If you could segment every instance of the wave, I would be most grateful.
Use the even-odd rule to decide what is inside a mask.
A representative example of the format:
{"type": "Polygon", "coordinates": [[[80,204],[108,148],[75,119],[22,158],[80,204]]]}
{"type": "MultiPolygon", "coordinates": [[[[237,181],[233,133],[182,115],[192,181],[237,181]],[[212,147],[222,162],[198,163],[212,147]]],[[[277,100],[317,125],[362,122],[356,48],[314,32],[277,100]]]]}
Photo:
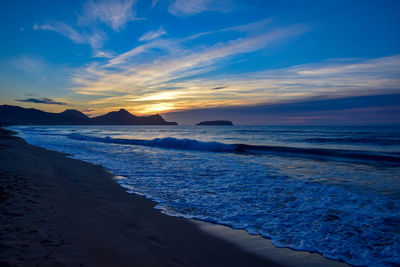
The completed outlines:
{"type": "Polygon", "coordinates": [[[67,136],[71,139],[78,140],[94,141],[98,142],[120,144],[137,145],[155,147],[188,150],[210,151],[213,152],[223,152],[234,151],[237,147],[235,145],[225,144],[217,142],[203,142],[191,139],[179,139],[167,137],[168,138],[156,138],[151,140],[129,139],[122,139],[112,138],[108,136],[106,137],[96,137],[78,134],[74,133],[67,136]]]}
{"type": "Polygon", "coordinates": [[[151,140],[131,139],[125,139],[113,138],[108,136],[104,137],[96,137],[74,133],[67,136],[71,139],[107,143],[133,145],[154,147],[187,150],[191,150],[215,152],[230,152],[250,154],[276,154],[290,156],[307,157],[317,159],[340,159],[348,161],[379,162],[384,162],[394,164],[400,164],[400,158],[396,153],[391,154],[373,153],[364,151],[337,149],[315,148],[305,148],[281,146],[252,145],[244,144],[227,144],[216,142],[206,142],[190,139],[178,139],[169,137],[165,138],[156,138],[151,140]]]}
{"type": "Polygon", "coordinates": [[[340,159],[348,161],[376,162],[382,162],[394,164],[400,164],[400,157],[395,154],[391,154],[373,153],[364,151],[339,149],[313,148],[285,147],[287,146],[269,146],[261,145],[263,146],[240,144],[236,144],[237,148],[236,150],[241,152],[250,153],[254,153],[263,154],[267,153],[272,154],[281,154],[313,158],[334,159],[340,159]]]}
{"type": "Polygon", "coordinates": [[[386,138],[386,139],[381,137],[377,138],[358,138],[354,137],[332,138],[322,138],[319,137],[315,138],[310,138],[304,139],[301,141],[312,143],[323,143],[344,144],[373,144],[385,146],[389,146],[400,145],[400,139],[386,138]]]}

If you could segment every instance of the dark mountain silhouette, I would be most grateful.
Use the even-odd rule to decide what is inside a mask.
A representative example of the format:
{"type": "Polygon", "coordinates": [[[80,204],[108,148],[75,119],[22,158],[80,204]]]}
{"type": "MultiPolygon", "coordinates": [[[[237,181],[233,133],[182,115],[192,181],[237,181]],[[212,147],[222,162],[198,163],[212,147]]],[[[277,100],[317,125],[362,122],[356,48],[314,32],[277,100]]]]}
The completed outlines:
{"type": "Polygon", "coordinates": [[[123,109],[105,114],[97,117],[91,118],[79,111],[71,109],[66,110],[60,113],[51,113],[31,108],[27,109],[18,106],[2,105],[0,107],[0,122],[11,125],[177,125],[177,122],[166,122],[159,114],[146,117],[138,117],[129,113],[129,112],[123,109]]]}
{"type": "Polygon", "coordinates": [[[84,119],[88,119],[89,117],[81,112],[73,109],[68,109],[63,112],[59,113],[60,114],[61,114],[73,117],[78,117],[84,119]]]}
{"type": "Polygon", "coordinates": [[[57,118],[56,118],[55,123],[56,125],[59,120],[62,124],[82,125],[87,124],[90,120],[90,118],[81,112],[76,110],[70,109],[68,109],[63,112],[59,113],[56,113],[57,118]]]}
{"type": "Polygon", "coordinates": [[[136,124],[134,123],[137,118],[137,117],[131,114],[127,111],[123,109],[118,110],[120,111],[113,111],[103,115],[92,118],[92,123],[101,125],[105,124],[107,125],[112,124],[116,125],[123,124],[121,125],[128,124],[136,124]]]}
{"type": "Polygon", "coordinates": [[[205,121],[195,124],[198,125],[227,125],[231,126],[234,124],[230,121],[224,120],[216,120],[214,121],[205,121]]]}
{"type": "Polygon", "coordinates": [[[120,109],[119,111],[114,111],[91,119],[92,124],[101,125],[178,125],[174,122],[166,122],[159,114],[146,117],[138,117],[130,113],[124,109],[120,109]]]}
{"type": "Polygon", "coordinates": [[[20,107],[16,106],[2,105],[0,108],[0,121],[4,123],[16,125],[21,124],[28,124],[41,125],[39,124],[47,125],[51,125],[82,124],[86,124],[91,120],[88,118],[83,118],[75,116],[72,112],[60,113],[50,113],[35,109],[27,109],[20,107]]]}

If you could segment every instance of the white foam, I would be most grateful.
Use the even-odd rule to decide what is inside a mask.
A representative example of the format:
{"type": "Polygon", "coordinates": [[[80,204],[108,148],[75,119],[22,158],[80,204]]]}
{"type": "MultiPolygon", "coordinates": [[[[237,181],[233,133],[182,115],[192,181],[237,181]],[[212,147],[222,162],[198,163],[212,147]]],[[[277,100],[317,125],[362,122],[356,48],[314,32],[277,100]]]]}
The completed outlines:
{"type": "Polygon", "coordinates": [[[166,138],[157,138],[150,140],[124,139],[113,138],[109,136],[103,137],[98,137],[83,135],[76,133],[68,135],[69,138],[76,140],[82,140],[100,142],[106,143],[123,144],[138,145],[156,147],[176,149],[192,150],[207,151],[219,152],[226,151],[231,151],[235,149],[235,145],[232,145],[215,142],[202,142],[197,140],[189,139],[180,139],[168,137],[166,138]]]}

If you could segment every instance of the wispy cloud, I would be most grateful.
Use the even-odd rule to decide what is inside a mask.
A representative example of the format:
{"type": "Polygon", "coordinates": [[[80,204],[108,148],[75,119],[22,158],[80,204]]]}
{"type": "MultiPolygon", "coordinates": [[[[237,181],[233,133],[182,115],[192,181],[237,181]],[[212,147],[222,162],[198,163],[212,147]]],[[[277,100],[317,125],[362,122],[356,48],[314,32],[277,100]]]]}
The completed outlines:
{"type": "Polygon", "coordinates": [[[90,33],[85,30],[78,30],[71,26],[65,23],[59,22],[51,22],[53,23],[48,23],[40,25],[36,23],[32,29],[39,30],[44,30],[53,31],[58,33],[70,39],[75,43],[82,44],[90,44],[93,48],[97,48],[101,47],[106,38],[105,34],[102,31],[98,30],[90,32],[90,33]]]}
{"type": "Polygon", "coordinates": [[[159,1],[160,0],[152,0],[152,8],[154,8],[157,4],[159,1]]]}
{"type": "Polygon", "coordinates": [[[112,58],[114,57],[114,53],[110,51],[102,50],[95,50],[93,54],[93,57],[100,58],[112,58]]]}
{"type": "Polygon", "coordinates": [[[64,82],[60,81],[63,80],[70,75],[70,69],[64,65],[60,64],[55,64],[47,61],[42,57],[36,55],[26,54],[22,54],[8,61],[9,65],[8,66],[25,74],[26,76],[25,78],[32,81],[34,80],[41,83],[40,88],[46,84],[50,84],[57,81],[59,86],[64,82]]]}
{"type": "MultiPolygon", "coordinates": [[[[60,34],[78,44],[88,44],[96,50],[102,47],[107,38],[106,33],[99,27],[99,23],[103,23],[117,32],[121,30],[127,22],[131,21],[136,19],[134,5],[135,7],[136,0],[95,1],[90,0],[83,5],[81,13],[77,12],[76,15],[77,16],[75,25],[71,25],[60,21],[56,21],[44,23],[36,23],[32,29],[39,30],[53,31],[60,34]]],[[[96,57],[101,54],[95,51],[96,57]]]]}
{"type": "MultiPolygon", "coordinates": [[[[3,86],[4,90],[14,94],[14,96],[10,97],[10,101],[16,98],[22,99],[29,98],[39,98],[39,96],[47,96],[57,92],[57,96],[71,92],[67,88],[71,88],[71,83],[68,77],[70,77],[72,69],[64,64],[50,62],[46,60],[46,58],[36,55],[30,54],[22,54],[7,61],[7,67],[17,75],[19,75],[14,77],[16,85],[20,89],[15,91],[13,87],[3,86]],[[21,96],[22,92],[26,93],[23,98],[21,96]]],[[[50,108],[57,108],[55,105],[50,108]]]]}
{"type": "Polygon", "coordinates": [[[233,31],[250,33],[254,33],[261,32],[265,30],[265,28],[269,26],[273,20],[271,19],[266,19],[259,21],[245,24],[231,27],[220,30],[221,31],[233,31]]]}
{"type": "Polygon", "coordinates": [[[181,16],[194,15],[206,11],[214,11],[227,12],[232,9],[232,5],[231,1],[225,0],[174,0],[169,6],[168,10],[172,14],[176,16],[181,16]]]}
{"type": "Polygon", "coordinates": [[[97,1],[97,2],[90,0],[84,4],[83,9],[83,14],[78,16],[78,24],[89,25],[93,23],[100,22],[104,23],[110,27],[115,31],[118,31],[128,22],[136,19],[134,7],[136,0],[131,0],[97,1]]]}
{"type": "Polygon", "coordinates": [[[294,26],[295,27],[288,27],[246,38],[240,38],[224,43],[217,43],[208,47],[196,47],[189,49],[183,46],[182,40],[175,40],[155,41],[135,48],[110,60],[109,62],[103,65],[93,64],[83,70],[80,70],[75,77],[75,81],[84,86],[80,86],[76,89],[81,93],[116,92],[123,92],[138,91],[145,88],[160,88],[165,83],[178,79],[187,78],[194,75],[208,72],[217,68],[220,63],[230,57],[243,53],[251,52],[262,48],[272,43],[303,33],[305,29],[294,26]],[[157,52],[152,53],[153,48],[157,48],[158,51],[162,50],[161,55],[157,55],[157,52]],[[145,56],[145,60],[141,61],[140,56],[145,56]]]}
{"type": "Polygon", "coordinates": [[[44,60],[38,57],[28,56],[30,55],[22,55],[10,61],[12,67],[14,67],[19,70],[28,75],[30,75],[35,76],[40,75],[47,69],[47,65],[48,65],[44,60]]]}
{"type": "MultiPolygon", "coordinates": [[[[257,34],[252,33],[247,36],[207,45],[201,44],[194,46],[185,44],[189,41],[203,35],[199,34],[179,39],[155,39],[134,48],[129,51],[114,57],[103,63],[97,62],[78,70],[72,79],[77,85],[73,90],[79,94],[96,95],[106,95],[110,97],[96,100],[96,104],[102,103],[108,105],[117,103],[121,105],[125,102],[142,100],[136,107],[143,112],[154,109],[155,105],[163,109],[167,106],[171,109],[185,107],[191,98],[197,100],[201,98],[206,105],[216,105],[224,101],[223,97],[208,95],[204,96],[204,81],[197,85],[191,82],[194,76],[207,73],[230,64],[229,60],[233,59],[240,54],[252,52],[304,33],[308,29],[300,24],[285,27],[272,29],[265,29],[257,34]],[[174,99],[159,97],[165,92],[170,92],[174,95],[174,99]],[[160,107],[161,101],[166,106],[160,107]],[[180,101],[172,101],[176,98],[180,101]]],[[[219,87],[215,84],[208,83],[206,89],[219,87]]],[[[214,90],[215,92],[224,90],[214,90]]],[[[199,103],[194,101],[193,104],[199,103]]]]}
{"type": "Polygon", "coordinates": [[[163,35],[165,35],[167,33],[163,28],[161,25],[160,28],[158,30],[154,31],[150,31],[145,34],[138,39],[141,41],[148,41],[156,39],[163,35]]]}
{"type": "Polygon", "coordinates": [[[76,86],[72,90],[79,94],[90,95],[94,98],[99,97],[89,103],[105,108],[116,107],[134,107],[136,113],[145,113],[203,107],[212,107],[264,103],[330,94],[341,96],[352,94],[368,94],[385,89],[398,89],[400,82],[400,55],[371,59],[347,59],[300,65],[285,68],[243,73],[229,74],[224,72],[224,68],[237,61],[240,55],[267,48],[307,32],[308,27],[303,25],[292,25],[278,28],[266,27],[270,20],[264,20],[259,22],[227,28],[212,32],[198,34],[178,39],[171,38],[153,39],[126,52],[115,56],[103,62],[92,63],[76,71],[72,79],[76,86]],[[217,40],[213,43],[202,43],[199,37],[224,31],[240,32],[240,37],[234,33],[232,39],[222,42],[217,40]]]}
{"type": "MultiPolygon", "coordinates": [[[[173,83],[176,86],[195,86],[207,92],[214,84],[223,84],[225,88],[218,89],[219,96],[226,99],[225,105],[246,104],[256,104],[262,102],[271,102],[309,97],[323,95],[349,96],[352,95],[366,95],[389,90],[400,91],[400,55],[370,59],[353,59],[337,61],[327,61],[316,64],[305,64],[286,68],[231,75],[216,76],[211,79],[192,79],[182,82],[173,83]]],[[[215,95],[213,92],[207,94],[215,95]]]]}
{"type": "Polygon", "coordinates": [[[16,99],[15,101],[31,103],[42,104],[62,105],[68,105],[67,103],[63,102],[54,101],[53,99],[47,98],[27,98],[25,99],[16,99]]]}

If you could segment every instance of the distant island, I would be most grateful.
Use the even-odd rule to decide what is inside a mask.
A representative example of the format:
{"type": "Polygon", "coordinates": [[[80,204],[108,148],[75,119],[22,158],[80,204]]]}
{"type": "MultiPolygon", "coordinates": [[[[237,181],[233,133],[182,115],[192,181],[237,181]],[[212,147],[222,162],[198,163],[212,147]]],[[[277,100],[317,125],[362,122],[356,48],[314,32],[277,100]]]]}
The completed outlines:
{"type": "Polygon", "coordinates": [[[135,116],[124,109],[120,109],[119,111],[113,111],[103,115],[91,118],[79,111],[72,109],[68,109],[60,113],[51,113],[31,108],[28,109],[17,106],[5,105],[0,105],[0,122],[9,125],[177,125],[177,122],[168,122],[163,119],[161,115],[158,114],[144,117],[135,116]]]}
{"type": "Polygon", "coordinates": [[[205,121],[195,124],[198,125],[227,125],[231,126],[234,124],[230,121],[224,120],[216,120],[214,121],[205,121]]]}

